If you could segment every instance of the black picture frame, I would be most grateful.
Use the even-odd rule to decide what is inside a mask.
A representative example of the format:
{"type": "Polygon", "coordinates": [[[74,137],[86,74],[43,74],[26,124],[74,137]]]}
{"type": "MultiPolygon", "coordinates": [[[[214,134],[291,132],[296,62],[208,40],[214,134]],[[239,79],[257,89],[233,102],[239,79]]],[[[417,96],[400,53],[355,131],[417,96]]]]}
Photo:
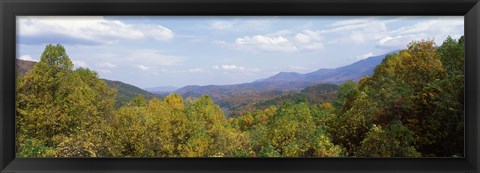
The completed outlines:
{"type": "Polygon", "coordinates": [[[1,172],[132,172],[433,172],[467,172],[472,173],[480,171],[479,148],[479,91],[480,43],[480,5],[479,0],[101,0],[0,0],[0,51],[1,55],[0,62],[0,168],[1,172]],[[17,15],[86,15],[192,15],[326,15],[362,15],[453,15],[465,17],[465,138],[465,158],[88,158],[47,158],[15,158],[15,68],[16,46],[16,19],[17,15]]]}

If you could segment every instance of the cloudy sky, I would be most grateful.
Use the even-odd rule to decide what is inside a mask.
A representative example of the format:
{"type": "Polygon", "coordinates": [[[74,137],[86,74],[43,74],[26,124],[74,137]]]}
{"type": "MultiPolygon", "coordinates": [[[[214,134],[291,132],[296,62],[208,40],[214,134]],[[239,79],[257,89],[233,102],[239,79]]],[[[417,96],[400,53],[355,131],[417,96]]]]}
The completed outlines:
{"type": "Polygon", "coordinates": [[[39,17],[17,17],[17,59],[38,61],[42,52],[47,44],[63,44],[76,67],[86,67],[96,71],[101,78],[123,81],[140,87],[173,86],[244,83],[271,76],[279,72],[294,72],[305,73],[314,71],[320,68],[333,68],[350,64],[365,58],[404,48],[411,40],[433,39],[439,45],[449,35],[456,39],[464,33],[463,16],[455,17],[336,17],[315,16],[303,17],[276,17],[272,16],[260,17],[227,17],[192,17],[153,16],[145,17],[113,17],[39,17]]]}

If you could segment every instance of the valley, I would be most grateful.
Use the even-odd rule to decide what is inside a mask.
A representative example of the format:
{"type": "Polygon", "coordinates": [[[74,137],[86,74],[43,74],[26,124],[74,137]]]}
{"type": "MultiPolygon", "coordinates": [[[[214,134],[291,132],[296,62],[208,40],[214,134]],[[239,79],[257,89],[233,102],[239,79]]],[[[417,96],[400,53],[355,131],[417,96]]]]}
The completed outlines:
{"type": "MultiPolygon", "coordinates": [[[[171,86],[161,86],[143,89],[128,83],[106,79],[101,79],[110,87],[117,89],[117,96],[115,106],[120,107],[130,101],[137,95],[141,95],[147,100],[157,97],[163,98],[172,93],[180,94],[184,99],[189,98],[198,98],[204,95],[209,95],[215,103],[219,105],[227,117],[233,117],[241,115],[246,112],[273,105],[278,106],[287,101],[292,101],[297,102],[303,100],[313,104],[320,104],[324,102],[329,102],[336,98],[336,94],[338,90],[338,85],[347,81],[358,81],[363,77],[372,74],[376,66],[381,63],[387,54],[373,56],[345,66],[329,69],[321,69],[308,73],[303,74],[295,72],[282,72],[267,78],[251,82],[232,85],[208,85],[202,86],[194,85],[190,85],[179,88],[171,86]]],[[[23,75],[29,71],[36,63],[32,61],[17,60],[17,75],[23,75]]],[[[389,54],[398,51],[391,51],[389,54]]]]}

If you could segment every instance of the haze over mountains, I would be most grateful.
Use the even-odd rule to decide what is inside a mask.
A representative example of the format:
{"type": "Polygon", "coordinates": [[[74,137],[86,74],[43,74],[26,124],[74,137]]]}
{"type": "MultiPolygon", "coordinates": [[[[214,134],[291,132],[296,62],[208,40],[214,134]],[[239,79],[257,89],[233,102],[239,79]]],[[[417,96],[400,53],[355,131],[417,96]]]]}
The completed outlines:
{"type": "Polygon", "coordinates": [[[176,93],[183,95],[191,96],[224,92],[222,93],[238,92],[242,90],[262,91],[271,90],[285,91],[294,90],[299,90],[312,85],[325,83],[332,84],[340,84],[349,80],[358,81],[364,76],[372,74],[376,66],[382,62],[386,55],[393,53],[393,52],[385,54],[371,57],[361,60],[349,65],[337,68],[329,69],[320,69],[316,71],[304,74],[293,72],[281,72],[268,78],[248,83],[229,85],[208,85],[204,86],[192,85],[186,86],[174,91],[176,93]]]}
{"type": "Polygon", "coordinates": [[[158,87],[145,88],[145,90],[153,93],[168,93],[173,92],[178,89],[180,88],[173,86],[160,86],[158,87]]]}
{"type": "MultiPolygon", "coordinates": [[[[321,84],[332,84],[337,85],[350,80],[357,81],[363,77],[373,73],[375,68],[390,53],[369,57],[346,66],[330,69],[321,69],[308,73],[303,74],[294,72],[281,72],[273,76],[248,83],[229,85],[204,85],[206,86],[191,85],[180,88],[169,86],[162,86],[142,89],[133,85],[119,81],[115,81],[106,79],[102,79],[110,86],[118,89],[116,106],[120,106],[132,99],[137,94],[143,95],[147,100],[156,96],[162,97],[171,93],[176,93],[181,94],[184,98],[191,97],[199,97],[206,94],[210,96],[216,103],[220,105],[227,114],[232,111],[241,108],[252,106],[252,103],[256,103],[263,102],[281,97],[291,97],[292,94],[297,95],[303,89],[312,86],[323,88],[330,87],[326,85],[318,85],[321,84]]],[[[35,62],[21,60],[17,59],[17,74],[21,76],[33,67],[35,62]]],[[[336,91],[333,90],[328,92],[330,95],[336,91]]],[[[316,93],[319,94],[327,94],[325,93],[316,93]]]]}
{"type": "Polygon", "coordinates": [[[294,72],[281,72],[276,75],[257,82],[303,82],[324,83],[339,84],[350,80],[354,80],[356,81],[367,75],[369,75],[373,73],[375,67],[384,59],[385,55],[376,56],[370,57],[366,59],[358,61],[350,65],[345,66],[333,69],[320,69],[316,71],[310,73],[302,74],[294,72]]]}

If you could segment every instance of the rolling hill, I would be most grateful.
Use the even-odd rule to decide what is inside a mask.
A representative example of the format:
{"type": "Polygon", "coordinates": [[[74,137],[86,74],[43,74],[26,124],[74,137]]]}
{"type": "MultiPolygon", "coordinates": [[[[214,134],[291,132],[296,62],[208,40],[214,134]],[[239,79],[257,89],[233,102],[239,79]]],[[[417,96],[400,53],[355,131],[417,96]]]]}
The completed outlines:
{"type": "Polygon", "coordinates": [[[285,95],[261,102],[255,104],[255,107],[260,108],[265,108],[272,105],[278,106],[288,101],[294,102],[298,102],[304,100],[305,100],[312,104],[319,104],[332,101],[336,98],[337,94],[339,88],[338,85],[332,84],[319,84],[311,86],[305,88],[300,91],[291,92],[290,94],[285,95]]]}
{"type": "Polygon", "coordinates": [[[101,80],[105,81],[108,86],[112,88],[117,88],[117,90],[116,107],[119,107],[128,102],[132,99],[138,94],[143,96],[147,100],[149,100],[156,96],[155,95],[151,93],[133,85],[129,84],[120,81],[116,81],[105,79],[101,80]]]}
{"type": "Polygon", "coordinates": [[[24,76],[29,70],[33,68],[33,66],[37,63],[33,61],[28,61],[17,59],[16,62],[16,76],[24,76]]]}

